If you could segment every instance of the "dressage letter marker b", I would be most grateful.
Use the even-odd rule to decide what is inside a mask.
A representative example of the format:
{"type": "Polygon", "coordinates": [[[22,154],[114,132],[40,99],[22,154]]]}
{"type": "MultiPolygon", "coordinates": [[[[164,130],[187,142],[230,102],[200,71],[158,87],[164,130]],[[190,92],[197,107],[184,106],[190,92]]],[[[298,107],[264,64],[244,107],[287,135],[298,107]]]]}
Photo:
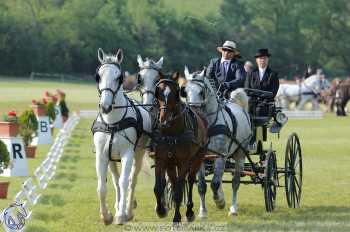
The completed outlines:
{"type": "Polygon", "coordinates": [[[53,143],[52,142],[52,136],[50,128],[49,117],[47,116],[38,116],[38,122],[39,126],[38,131],[38,136],[33,140],[32,145],[49,144],[53,143]]]}
{"type": "Polygon", "coordinates": [[[46,121],[40,121],[40,128],[41,132],[46,133],[48,130],[48,125],[46,121]]]}

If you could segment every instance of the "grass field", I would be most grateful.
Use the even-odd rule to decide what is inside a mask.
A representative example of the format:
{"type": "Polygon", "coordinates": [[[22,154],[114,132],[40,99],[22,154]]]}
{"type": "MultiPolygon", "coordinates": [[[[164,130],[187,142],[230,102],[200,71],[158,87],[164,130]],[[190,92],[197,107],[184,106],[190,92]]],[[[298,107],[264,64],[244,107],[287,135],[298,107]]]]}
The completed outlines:
{"type": "MultiPolygon", "coordinates": [[[[283,188],[279,189],[277,196],[277,209],[272,213],[266,213],[264,207],[263,192],[260,186],[241,185],[239,193],[239,215],[233,219],[227,216],[229,204],[224,210],[219,210],[214,207],[210,190],[207,199],[209,207],[209,217],[205,222],[211,223],[219,222],[226,226],[227,230],[234,231],[350,231],[350,174],[348,170],[350,166],[350,146],[349,142],[350,118],[338,118],[332,115],[327,115],[323,120],[290,120],[283,130],[279,139],[275,135],[269,138],[277,152],[279,166],[283,165],[284,150],[288,135],[292,132],[297,132],[301,141],[303,156],[304,176],[301,209],[288,209],[283,188]]],[[[96,192],[96,185],[95,160],[90,129],[92,119],[83,118],[75,129],[71,138],[65,149],[63,157],[58,165],[55,177],[44,191],[39,203],[33,208],[34,212],[31,220],[26,223],[26,231],[37,232],[55,231],[59,232],[64,231],[131,231],[129,227],[122,227],[113,225],[105,227],[99,218],[99,205],[96,192]]],[[[0,99],[1,113],[14,107],[20,110],[27,106],[33,98],[39,98],[45,90],[53,90],[60,88],[67,92],[67,102],[71,109],[95,109],[97,100],[95,86],[91,84],[64,84],[52,82],[28,82],[21,81],[21,85],[17,82],[10,82],[2,80],[0,90],[4,93],[0,99]]],[[[134,211],[135,217],[134,222],[149,222],[155,226],[154,222],[171,222],[173,214],[171,211],[166,219],[158,219],[154,211],[155,199],[153,192],[154,177],[151,169],[145,165],[139,178],[136,193],[138,201],[138,208],[134,211]]],[[[0,179],[10,179],[11,183],[8,200],[0,200],[0,209],[5,208],[12,200],[15,194],[19,191],[21,182],[26,178],[7,178],[1,177],[0,179]]],[[[31,174],[44,158],[50,146],[40,146],[37,158],[28,161],[31,174]]],[[[114,203],[114,191],[109,177],[108,182],[108,203],[111,211],[114,203]]],[[[230,185],[225,185],[226,203],[230,203],[230,185]]],[[[198,209],[198,196],[196,186],[194,192],[195,211],[198,209]]]]}

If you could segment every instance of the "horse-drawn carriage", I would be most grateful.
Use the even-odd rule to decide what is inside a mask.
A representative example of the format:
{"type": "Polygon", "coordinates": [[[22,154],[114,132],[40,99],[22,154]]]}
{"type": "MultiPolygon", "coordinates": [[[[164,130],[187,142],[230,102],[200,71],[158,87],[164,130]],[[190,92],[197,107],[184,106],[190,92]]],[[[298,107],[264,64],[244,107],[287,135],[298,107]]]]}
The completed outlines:
{"type": "MultiPolygon", "coordinates": [[[[269,212],[274,210],[277,191],[277,187],[285,187],[287,203],[290,208],[294,208],[299,207],[301,198],[302,186],[302,156],[300,142],[296,133],[292,133],[289,137],[286,145],[284,167],[277,167],[276,151],[272,148],[272,142],[268,148],[264,148],[264,142],[267,142],[267,133],[278,133],[282,126],[286,123],[287,119],[285,115],[281,112],[281,108],[275,106],[274,102],[267,100],[272,98],[272,93],[264,91],[251,89],[245,89],[245,91],[250,98],[250,115],[252,126],[252,130],[255,134],[254,149],[247,150],[242,147],[239,149],[243,149],[248,162],[244,163],[244,168],[241,173],[241,177],[248,177],[239,182],[246,184],[260,184],[264,190],[265,206],[267,211],[269,212]],[[258,104],[266,107],[268,114],[264,116],[259,116],[255,110],[258,104]]],[[[232,157],[228,157],[225,164],[225,173],[235,173],[235,161],[232,157]]],[[[208,158],[205,162],[205,175],[208,176],[214,173],[214,161],[208,158]]],[[[232,180],[222,180],[223,183],[232,183],[232,180]]]]}

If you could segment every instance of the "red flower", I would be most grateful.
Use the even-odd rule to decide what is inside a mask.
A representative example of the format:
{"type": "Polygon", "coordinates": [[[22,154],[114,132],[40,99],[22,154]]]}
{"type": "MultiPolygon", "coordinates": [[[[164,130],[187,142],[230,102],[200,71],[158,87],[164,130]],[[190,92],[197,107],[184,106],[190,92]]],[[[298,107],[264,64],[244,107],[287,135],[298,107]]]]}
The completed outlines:
{"type": "Polygon", "coordinates": [[[16,117],[17,116],[15,111],[14,110],[9,112],[8,111],[8,116],[11,117],[16,117]]]}

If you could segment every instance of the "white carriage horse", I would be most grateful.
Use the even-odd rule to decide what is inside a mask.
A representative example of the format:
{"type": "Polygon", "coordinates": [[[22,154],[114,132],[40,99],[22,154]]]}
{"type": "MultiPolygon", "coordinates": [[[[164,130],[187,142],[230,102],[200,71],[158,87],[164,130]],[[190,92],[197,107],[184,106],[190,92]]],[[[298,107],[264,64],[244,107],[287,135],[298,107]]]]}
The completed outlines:
{"type": "Polygon", "coordinates": [[[134,191],[137,180],[137,176],[141,168],[144,153],[143,146],[147,141],[147,137],[142,132],[151,132],[151,122],[149,113],[142,107],[135,106],[133,101],[128,98],[123,92],[123,75],[120,67],[123,57],[123,52],[119,49],[116,55],[105,54],[102,49],[98,49],[98,58],[101,64],[97,69],[96,76],[97,88],[100,96],[99,107],[99,113],[93,125],[92,130],[94,134],[94,143],[96,151],[96,168],[98,184],[97,190],[100,201],[100,209],[101,217],[106,225],[112,223],[113,219],[113,215],[109,212],[106,203],[106,187],[107,169],[108,165],[112,175],[113,182],[116,192],[115,212],[116,210],[115,221],[116,224],[123,224],[133,218],[134,191]],[[116,161],[120,159],[121,165],[121,172],[119,177],[116,161]]]}
{"type": "Polygon", "coordinates": [[[284,109],[288,109],[289,104],[292,102],[299,102],[296,107],[297,110],[302,110],[307,102],[312,101],[312,110],[318,110],[319,107],[318,102],[318,97],[323,90],[330,88],[330,84],[322,75],[316,74],[307,78],[306,80],[299,84],[280,84],[278,92],[275,98],[276,100],[276,104],[284,109]]]}
{"type": "Polygon", "coordinates": [[[159,80],[161,75],[161,71],[163,63],[163,56],[156,62],[151,59],[146,58],[144,62],[141,55],[137,55],[137,60],[140,70],[137,75],[137,81],[141,94],[142,102],[145,108],[151,115],[152,122],[152,126],[154,126],[157,119],[158,113],[158,107],[156,107],[157,101],[155,94],[156,84],[159,80]]]}
{"type": "MultiPolygon", "coordinates": [[[[214,175],[211,184],[214,200],[218,208],[224,208],[225,201],[222,189],[222,179],[227,158],[233,154],[235,161],[235,172],[232,184],[233,191],[232,198],[232,202],[229,213],[231,215],[237,215],[237,193],[239,188],[241,171],[243,171],[244,166],[245,154],[238,146],[242,146],[246,151],[252,133],[251,129],[250,120],[247,112],[248,108],[248,98],[243,89],[236,90],[231,93],[233,97],[239,104],[232,101],[225,105],[219,100],[209,81],[205,76],[204,72],[190,74],[186,66],[185,68],[185,77],[187,81],[185,87],[181,87],[181,95],[186,98],[188,104],[194,107],[200,107],[206,115],[209,124],[208,135],[209,139],[208,150],[213,151],[217,154],[222,154],[215,160],[214,175]]],[[[203,218],[207,217],[207,210],[205,202],[206,187],[205,178],[205,167],[203,163],[198,174],[198,188],[200,199],[199,217],[203,218]]]]}

